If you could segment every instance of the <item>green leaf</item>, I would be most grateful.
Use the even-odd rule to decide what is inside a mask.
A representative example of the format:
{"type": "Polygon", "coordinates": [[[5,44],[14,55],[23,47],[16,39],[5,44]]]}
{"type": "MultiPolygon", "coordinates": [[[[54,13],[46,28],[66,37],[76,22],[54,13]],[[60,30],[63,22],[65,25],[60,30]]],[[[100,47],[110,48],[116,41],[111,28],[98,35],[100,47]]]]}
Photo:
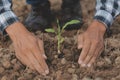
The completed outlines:
{"type": "Polygon", "coordinates": [[[63,29],[64,29],[69,25],[81,23],[80,22],[79,20],[72,20],[68,22],[63,26],[62,30],[63,29]]]}
{"type": "Polygon", "coordinates": [[[60,44],[61,43],[65,42],[64,41],[64,38],[61,38],[60,44]]]}
{"type": "Polygon", "coordinates": [[[59,20],[57,18],[57,22],[58,30],[57,28],[58,32],[59,34],[61,30],[60,27],[59,20]]]}
{"type": "Polygon", "coordinates": [[[55,30],[53,28],[49,28],[44,30],[47,32],[55,33],[55,30]]]}

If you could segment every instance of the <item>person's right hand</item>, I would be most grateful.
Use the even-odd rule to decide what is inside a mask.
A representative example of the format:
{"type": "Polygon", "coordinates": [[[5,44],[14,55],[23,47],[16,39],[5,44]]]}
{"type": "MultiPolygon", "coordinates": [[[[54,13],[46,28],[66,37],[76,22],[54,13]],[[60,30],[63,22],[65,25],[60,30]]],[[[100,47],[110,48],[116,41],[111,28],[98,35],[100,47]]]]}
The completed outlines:
{"type": "Polygon", "coordinates": [[[41,40],[33,35],[33,34],[28,31],[27,30],[21,23],[17,22],[11,25],[7,28],[6,27],[6,31],[9,35],[13,42],[16,54],[16,57],[25,65],[31,68],[32,69],[37,70],[40,74],[45,75],[49,73],[49,70],[47,65],[45,61],[46,57],[47,58],[44,51],[43,44],[42,40],[41,40]]]}

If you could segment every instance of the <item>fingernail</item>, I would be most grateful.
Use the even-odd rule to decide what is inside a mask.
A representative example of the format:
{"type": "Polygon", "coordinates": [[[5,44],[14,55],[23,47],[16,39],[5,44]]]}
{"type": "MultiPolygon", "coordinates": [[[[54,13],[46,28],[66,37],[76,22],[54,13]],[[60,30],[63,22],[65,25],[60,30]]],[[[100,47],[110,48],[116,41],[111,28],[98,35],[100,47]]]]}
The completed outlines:
{"type": "Polygon", "coordinates": [[[45,73],[48,74],[49,72],[49,70],[45,70],[45,73]]]}
{"type": "Polygon", "coordinates": [[[80,65],[83,67],[84,67],[87,65],[85,64],[80,65]]]}
{"type": "Polygon", "coordinates": [[[86,65],[89,67],[91,67],[91,64],[86,65]]]}
{"type": "Polygon", "coordinates": [[[47,59],[47,56],[45,55],[42,56],[46,59],[47,59]]]}
{"type": "Polygon", "coordinates": [[[81,49],[82,47],[82,45],[80,45],[79,44],[78,49],[81,49]]]}
{"type": "Polygon", "coordinates": [[[79,64],[82,64],[82,61],[80,59],[79,64]]]}

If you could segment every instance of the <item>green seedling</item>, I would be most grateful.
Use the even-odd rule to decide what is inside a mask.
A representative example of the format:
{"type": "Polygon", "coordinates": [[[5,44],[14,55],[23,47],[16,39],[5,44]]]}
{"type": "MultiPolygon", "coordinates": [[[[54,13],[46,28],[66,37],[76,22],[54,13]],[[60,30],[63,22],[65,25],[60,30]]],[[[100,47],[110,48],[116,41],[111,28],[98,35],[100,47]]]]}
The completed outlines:
{"type": "Polygon", "coordinates": [[[62,36],[62,32],[63,33],[65,28],[69,26],[67,25],[77,24],[81,22],[78,20],[72,20],[68,22],[64,25],[61,27],[59,24],[59,20],[57,18],[57,30],[53,28],[51,28],[45,29],[46,32],[55,33],[57,37],[57,48],[59,55],[61,53],[60,49],[61,51],[61,45],[64,41],[64,37],[62,36]]]}

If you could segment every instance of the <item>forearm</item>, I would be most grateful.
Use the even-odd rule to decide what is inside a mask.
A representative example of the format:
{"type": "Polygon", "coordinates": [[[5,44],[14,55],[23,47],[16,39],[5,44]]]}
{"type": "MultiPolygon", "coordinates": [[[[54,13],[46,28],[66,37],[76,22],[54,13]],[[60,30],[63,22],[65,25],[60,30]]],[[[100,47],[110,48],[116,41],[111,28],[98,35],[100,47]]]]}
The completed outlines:
{"type": "Polygon", "coordinates": [[[11,25],[16,22],[18,22],[18,19],[17,18],[12,11],[7,11],[1,14],[0,15],[0,33],[1,31],[4,35],[5,33],[5,29],[11,25]]]}
{"type": "Polygon", "coordinates": [[[14,23],[19,21],[16,15],[12,12],[11,7],[12,4],[10,0],[1,0],[0,3],[0,32],[4,34],[5,34],[5,29],[14,23]]]}
{"type": "Polygon", "coordinates": [[[107,27],[105,28],[109,28],[112,24],[117,15],[119,15],[120,11],[120,0],[96,0],[97,4],[96,2],[96,12],[94,18],[96,20],[97,20],[102,23],[107,27]]]}

